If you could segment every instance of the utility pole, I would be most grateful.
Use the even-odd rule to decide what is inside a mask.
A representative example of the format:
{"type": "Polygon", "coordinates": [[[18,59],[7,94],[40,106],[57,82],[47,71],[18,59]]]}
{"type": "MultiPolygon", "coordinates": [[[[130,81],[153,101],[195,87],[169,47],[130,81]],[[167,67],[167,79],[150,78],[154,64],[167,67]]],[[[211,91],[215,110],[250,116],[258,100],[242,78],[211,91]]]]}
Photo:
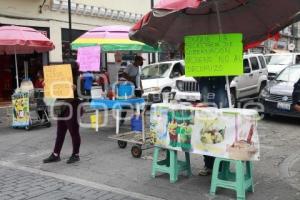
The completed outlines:
{"type": "MultiPolygon", "coordinates": [[[[152,63],[155,63],[156,61],[156,53],[152,53],[152,63]]],[[[154,7],[154,0],[150,0],[151,4],[150,5],[152,10],[154,7]]]]}
{"type": "Polygon", "coordinates": [[[151,2],[151,9],[153,9],[154,5],[154,0],[150,0],[151,2]]]}
{"type": "Polygon", "coordinates": [[[69,26],[68,35],[69,39],[68,37],[69,43],[69,59],[73,58],[72,57],[72,49],[71,51],[72,47],[71,49],[72,35],[72,26],[71,11],[71,0],[68,0],[68,10],[69,26]]]}

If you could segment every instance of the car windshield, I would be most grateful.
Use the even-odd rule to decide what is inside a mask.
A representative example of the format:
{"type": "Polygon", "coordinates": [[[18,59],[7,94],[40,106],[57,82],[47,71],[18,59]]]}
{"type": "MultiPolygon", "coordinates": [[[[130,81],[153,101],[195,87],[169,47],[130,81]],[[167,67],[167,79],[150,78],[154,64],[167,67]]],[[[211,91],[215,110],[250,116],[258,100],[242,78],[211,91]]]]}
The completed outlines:
{"type": "Polygon", "coordinates": [[[266,62],[269,65],[287,65],[292,64],[293,56],[291,55],[285,55],[276,54],[272,55],[269,55],[265,56],[266,62]]]}
{"type": "Polygon", "coordinates": [[[299,80],[300,76],[300,66],[296,67],[289,67],[285,69],[277,76],[276,81],[293,82],[297,82],[299,80]]]}
{"type": "Polygon", "coordinates": [[[162,64],[157,64],[146,66],[142,69],[142,79],[149,79],[158,78],[162,78],[167,76],[169,71],[170,71],[171,65],[171,63],[164,63],[162,64]]]}

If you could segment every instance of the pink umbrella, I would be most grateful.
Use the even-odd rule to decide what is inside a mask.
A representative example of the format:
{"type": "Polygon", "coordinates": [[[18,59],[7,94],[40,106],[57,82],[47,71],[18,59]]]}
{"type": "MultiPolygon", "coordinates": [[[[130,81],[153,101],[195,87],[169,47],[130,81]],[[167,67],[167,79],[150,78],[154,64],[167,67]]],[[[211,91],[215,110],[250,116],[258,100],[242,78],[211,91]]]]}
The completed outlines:
{"type": "MultiPolygon", "coordinates": [[[[51,50],[54,49],[54,44],[44,35],[40,32],[34,29],[26,27],[16,26],[4,26],[0,27],[0,55],[7,54],[7,55],[14,54],[15,56],[16,76],[18,75],[17,60],[16,54],[30,54],[36,52],[40,53],[42,52],[46,52],[51,50]]],[[[19,88],[18,77],[16,77],[17,85],[19,88]]]]}

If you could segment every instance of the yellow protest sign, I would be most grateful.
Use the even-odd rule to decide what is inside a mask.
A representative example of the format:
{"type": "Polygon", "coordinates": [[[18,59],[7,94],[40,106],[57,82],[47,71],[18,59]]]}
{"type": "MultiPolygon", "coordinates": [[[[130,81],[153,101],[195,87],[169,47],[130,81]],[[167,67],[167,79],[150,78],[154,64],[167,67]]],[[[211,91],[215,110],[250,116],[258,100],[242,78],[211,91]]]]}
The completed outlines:
{"type": "Polygon", "coordinates": [[[62,65],[58,65],[44,66],[43,70],[44,72],[44,81],[45,85],[44,90],[44,94],[46,98],[74,98],[73,85],[73,80],[71,66],[70,64],[64,64],[62,65]]]}
{"type": "Polygon", "coordinates": [[[221,34],[205,35],[201,35],[185,36],[185,72],[186,76],[197,77],[207,77],[220,76],[235,75],[239,75],[243,74],[243,55],[242,34],[234,33],[230,34],[221,34]]]}

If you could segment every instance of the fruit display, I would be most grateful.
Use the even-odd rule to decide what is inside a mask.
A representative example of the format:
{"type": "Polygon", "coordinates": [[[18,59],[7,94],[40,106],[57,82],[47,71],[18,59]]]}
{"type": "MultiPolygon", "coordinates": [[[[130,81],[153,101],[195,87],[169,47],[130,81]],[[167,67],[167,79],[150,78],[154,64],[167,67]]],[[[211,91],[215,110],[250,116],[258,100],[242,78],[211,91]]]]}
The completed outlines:
{"type": "Polygon", "coordinates": [[[203,127],[200,132],[200,139],[203,144],[212,144],[221,143],[224,139],[225,127],[223,127],[218,119],[219,118],[202,118],[201,121],[203,125],[203,127]]]}
{"type": "Polygon", "coordinates": [[[168,127],[169,136],[170,140],[170,144],[172,147],[176,147],[177,145],[178,135],[176,133],[177,126],[178,126],[176,121],[175,120],[171,120],[173,121],[169,122],[168,127]]]}
{"type": "Polygon", "coordinates": [[[224,139],[224,130],[218,130],[220,131],[215,130],[212,130],[208,131],[203,131],[201,134],[201,142],[205,144],[214,144],[222,142],[224,139]]]}
{"type": "Polygon", "coordinates": [[[186,122],[184,123],[179,126],[180,142],[181,145],[180,145],[183,151],[189,151],[191,149],[191,145],[192,129],[193,131],[191,124],[190,126],[189,122],[186,122]]]}

